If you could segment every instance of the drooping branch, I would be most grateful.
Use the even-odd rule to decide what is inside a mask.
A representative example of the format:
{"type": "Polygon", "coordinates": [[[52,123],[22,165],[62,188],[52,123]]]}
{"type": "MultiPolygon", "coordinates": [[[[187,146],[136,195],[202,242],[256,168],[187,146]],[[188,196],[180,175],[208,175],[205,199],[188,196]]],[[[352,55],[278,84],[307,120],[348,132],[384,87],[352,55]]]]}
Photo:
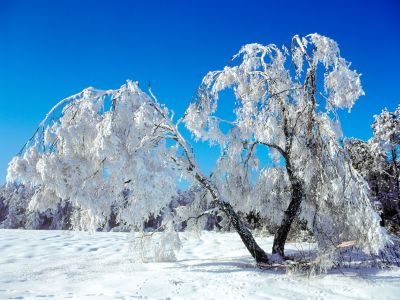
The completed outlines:
{"type": "MultiPolygon", "coordinates": [[[[171,120],[164,113],[153,94],[151,94],[154,100],[154,102],[149,103],[160,115],[164,119],[165,123],[163,127],[174,139],[179,145],[183,149],[184,155],[187,161],[186,171],[204,188],[209,192],[214,202],[217,206],[227,217],[239,235],[244,244],[257,263],[269,263],[268,256],[262,248],[258,245],[250,231],[233,208],[230,203],[223,200],[216,186],[211,182],[209,178],[203,175],[197,165],[194,157],[188,147],[185,140],[179,132],[177,127],[173,125],[171,120]]],[[[173,159],[175,163],[178,160],[173,159]]]]}

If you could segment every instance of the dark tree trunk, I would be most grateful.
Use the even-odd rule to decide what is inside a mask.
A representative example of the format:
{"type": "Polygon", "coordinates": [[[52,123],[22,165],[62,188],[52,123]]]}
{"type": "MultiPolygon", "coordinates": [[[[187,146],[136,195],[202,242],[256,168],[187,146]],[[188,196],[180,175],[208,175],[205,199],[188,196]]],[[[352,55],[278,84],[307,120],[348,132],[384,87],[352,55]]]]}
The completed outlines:
{"type": "MultiPolygon", "coordinates": [[[[367,176],[368,180],[367,181],[370,186],[373,185],[373,188],[371,189],[373,192],[373,198],[374,196],[376,200],[377,198],[382,205],[382,201],[378,199],[380,198],[379,179],[377,175],[378,174],[373,173],[372,179],[369,179],[367,176]]],[[[382,207],[382,211],[379,215],[381,219],[380,221],[380,225],[381,227],[385,227],[385,215],[383,211],[384,210],[382,207]]]]}
{"type": "Polygon", "coordinates": [[[251,232],[246,226],[236,212],[235,212],[230,204],[226,202],[221,202],[223,203],[218,204],[223,211],[229,219],[232,225],[240,237],[245,246],[257,263],[269,263],[268,257],[264,250],[258,245],[253,236],[251,232]]]}
{"type": "Polygon", "coordinates": [[[284,255],[284,249],[287,238],[293,222],[300,209],[301,204],[303,196],[303,186],[301,181],[293,175],[292,171],[288,170],[290,182],[291,182],[291,200],[287,209],[284,214],[281,224],[275,234],[273,243],[272,254],[279,254],[283,259],[284,255]]]}
{"type": "Polygon", "coordinates": [[[202,184],[202,186],[208,190],[217,206],[223,211],[240,237],[245,246],[257,263],[261,263],[268,264],[269,262],[268,256],[262,248],[258,245],[253,236],[251,232],[246,226],[239,216],[228,202],[223,201],[220,197],[218,192],[216,188],[212,186],[210,182],[206,178],[199,174],[195,174],[195,178],[202,184]]]}

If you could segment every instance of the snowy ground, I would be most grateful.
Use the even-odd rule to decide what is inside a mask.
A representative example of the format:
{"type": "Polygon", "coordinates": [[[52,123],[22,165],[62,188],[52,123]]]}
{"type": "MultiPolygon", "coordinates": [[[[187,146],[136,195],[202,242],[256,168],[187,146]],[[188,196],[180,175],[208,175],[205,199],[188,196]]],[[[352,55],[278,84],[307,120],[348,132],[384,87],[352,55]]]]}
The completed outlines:
{"type": "MultiPolygon", "coordinates": [[[[249,299],[253,298],[274,299],[399,299],[400,291],[400,269],[370,272],[366,274],[359,274],[350,272],[321,275],[309,278],[305,276],[284,274],[279,271],[264,271],[254,268],[253,262],[242,245],[237,235],[233,233],[224,234],[206,232],[198,239],[183,235],[183,247],[174,263],[133,263],[130,253],[132,236],[126,233],[96,233],[53,231],[0,230],[0,299],[38,299],[42,298],[103,299],[167,298],[208,299],[249,299]]],[[[271,243],[271,239],[263,238],[260,243],[269,250],[271,243]]],[[[292,250],[301,246],[292,244],[292,250]]]]}

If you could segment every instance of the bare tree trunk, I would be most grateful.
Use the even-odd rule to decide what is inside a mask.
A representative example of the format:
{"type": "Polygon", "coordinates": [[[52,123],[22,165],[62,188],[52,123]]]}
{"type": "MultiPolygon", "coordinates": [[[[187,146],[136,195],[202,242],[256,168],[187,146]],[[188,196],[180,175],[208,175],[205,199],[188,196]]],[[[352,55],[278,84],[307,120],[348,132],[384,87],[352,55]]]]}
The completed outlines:
{"type": "Polygon", "coordinates": [[[195,174],[195,177],[202,186],[207,189],[210,193],[214,201],[217,205],[225,214],[240,237],[245,246],[257,263],[264,263],[268,264],[269,262],[268,256],[262,248],[258,245],[253,236],[251,232],[246,226],[239,216],[228,202],[223,201],[220,197],[218,192],[210,183],[206,178],[199,174],[195,174]]]}
{"type": "Polygon", "coordinates": [[[284,255],[284,249],[287,238],[293,222],[295,218],[299,211],[303,196],[303,189],[302,182],[296,178],[294,176],[291,180],[292,189],[291,194],[291,200],[289,205],[287,209],[284,213],[283,220],[282,218],[281,224],[278,230],[275,234],[274,239],[272,251],[273,254],[279,254],[283,259],[284,255]]]}
{"type": "Polygon", "coordinates": [[[249,229],[246,226],[236,212],[235,212],[230,204],[226,202],[219,203],[219,205],[223,211],[227,216],[231,222],[236,231],[239,235],[242,241],[250,253],[257,263],[269,263],[268,257],[264,250],[258,245],[249,229]]]}
{"type": "Polygon", "coordinates": [[[296,175],[293,169],[290,157],[291,151],[291,141],[289,137],[287,144],[287,151],[285,155],[286,165],[286,169],[289,179],[291,186],[291,199],[288,207],[284,213],[284,215],[280,225],[275,235],[272,250],[272,254],[278,254],[284,259],[284,249],[287,238],[293,222],[300,209],[300,207],[303,197],[304,192],[303,187],[303,183],[296,175]]]}

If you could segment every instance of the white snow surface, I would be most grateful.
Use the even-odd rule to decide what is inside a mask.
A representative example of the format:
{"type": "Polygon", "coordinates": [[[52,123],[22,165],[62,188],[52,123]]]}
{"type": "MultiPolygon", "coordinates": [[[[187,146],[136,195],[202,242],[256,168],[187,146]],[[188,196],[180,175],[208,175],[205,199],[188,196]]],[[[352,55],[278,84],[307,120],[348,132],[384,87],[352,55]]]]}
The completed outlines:
{"type": "MultiPolygon", "coordinates": [[[[133,234],[112,232],[90,233],[86,232],[10,230],[2,229],[0,233],[0,299],[36,299],[45,298],[62,299],[66,298],[77,299],[245,299],[399,299],[400,291],[400,269],[382,270],[371,269],[362,271],[358,270],[345,270],[310,277],[298,274],[289,274],[275,270],[261,270],[256,268],[252,259],[235,233],[226,233],[204,232],[199,239],[189,233],[181,234],[183,246],[177,257],[177,262],[161,263],[137,263],[131,258],[133,234]]],[[[272,238],[261,237],[257,239],[266,250],[271,248],[272,238]]],[[[309,247],[308,243],[296,244],[288,244],[288,249],[295,251],[309,247]]]]}

